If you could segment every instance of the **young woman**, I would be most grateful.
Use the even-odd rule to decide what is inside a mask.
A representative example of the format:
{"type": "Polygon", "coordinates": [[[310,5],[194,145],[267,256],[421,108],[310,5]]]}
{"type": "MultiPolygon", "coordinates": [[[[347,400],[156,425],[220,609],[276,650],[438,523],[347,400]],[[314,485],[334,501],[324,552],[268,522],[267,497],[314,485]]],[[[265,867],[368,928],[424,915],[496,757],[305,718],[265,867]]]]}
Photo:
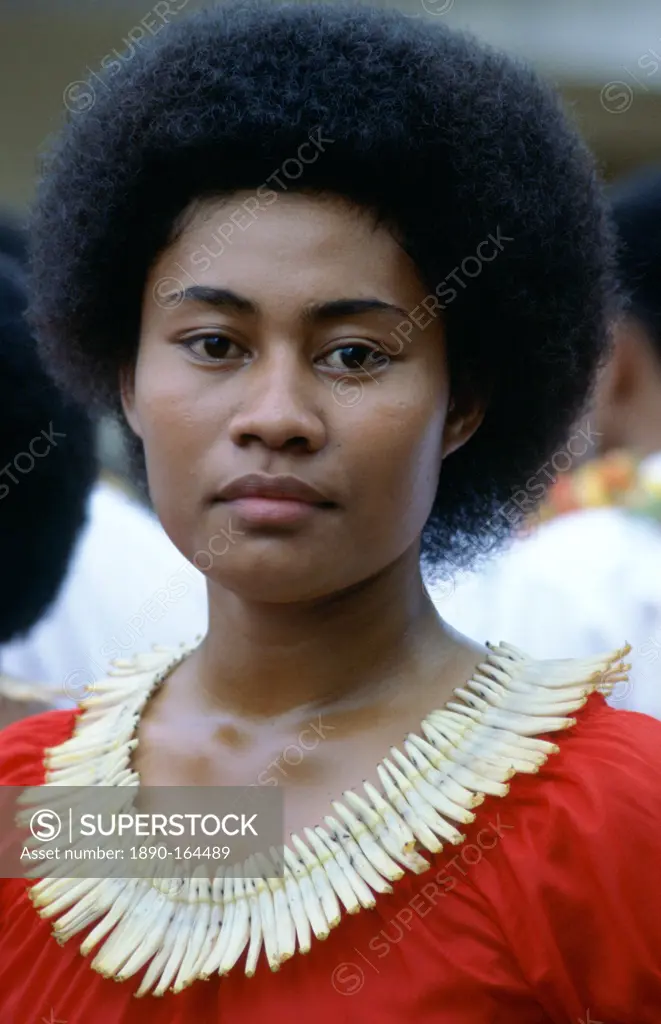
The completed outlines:
{"type": "Polygon", "coordinates": [[[661,998],[659,723],[607,708],[600,693],[622,676],[624,649],[589,662],[534,662],[505,644],[485,648],[453,632],[437,617],[421,580],[421,561],[441,570],[467,561],[511,526],[498,509],[553,454],[578,410],[606,345],[612,312],[611,239],[591,161],[548,91],[528,70],[436,24],[349,6],[222,7],[171,26],[120,67],[107,68],[87,109],[73,114],[44,173],[34,221],[35,322],[49,361],[74,393],[121,408],[144,453],[152,500],[171,539],[208,577],[210,626],[199,648],[122,662],[75,715],[57,711],[0,737],[0,779],[5,785],[76,784],[167,786],[276,785],[285,791],[285,879],[255,870],[246,880],[170,888],[130,880],[5,880],[0,885],[0,982],[4,1021],[115,1024],[236,1021],[477,1022],[658,1021],[661,998]]]}

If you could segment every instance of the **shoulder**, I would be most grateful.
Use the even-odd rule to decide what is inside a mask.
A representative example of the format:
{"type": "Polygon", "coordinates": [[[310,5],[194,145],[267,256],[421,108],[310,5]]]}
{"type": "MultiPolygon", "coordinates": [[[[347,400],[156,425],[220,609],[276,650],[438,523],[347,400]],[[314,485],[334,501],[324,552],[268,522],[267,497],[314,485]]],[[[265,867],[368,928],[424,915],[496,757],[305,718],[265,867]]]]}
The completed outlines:
{"type": "Polygon", "coordinates": [[[556,807],[556,815],[572,828],[574,836],[586,846],[596,846],[602,861],[607,850],[619,848],[622,856],[628,856],[633,845],[640,857],[645,849],[654,850],[657,864],[661,858],[661,722],[651,716],[610,708],[601,696],[593,696],[583,717],[579,716],[577,724],[564,738],[556,763],[550,758],[547,768],[547,803],[556,807]]]}
{"type": "Polygon", "coordinates": [[[557,741],[560,748],[536,775],[514,778],[510,793],[490,815],[497,824],[495,841],[490,837],[474,880],[497,919],[509,947],[514,950],[523,973],[539,999],[554,1011],[554,1019],[580,1019],[589,1006],[597,1019],[656,1023],[661,1002],[661,891],[658,884],[658,866],[661,861],[661,723],[642,714],[612,709],[598,696],[593,696],[573,727],[557,741]],[[651,1003],[641,1003],[643,992],[651,1003]]]}
{"type": "MultiPolygon", "coordinates": [[[[595,771],[599,765],[598,777],[603,778],[606,770],[617,776],[639,774],[646,779],[650,779],[650,771],[661,764],[661,722],[652,717],[634,712],[619,710],[609,706],[600,695],[596,693],[588,702],[583,712],[578,714],[575,725],[567,731],[561,742],[557,763],[567,769],[575,763],[583,762],[582,771],[595,771]]],[[[553,758],[547,764],[552,766],[553,758]]]]}
{"type": "Polygon", "coordinates": [[[70,710],[48,712],[23,719],[0,731],[0,785],[11,786],[40,785],[44,778],[44,754],[47,749],[63,742],[71,736],[74,729],[77,712],[70,710]]]}
{"type": "Polygon", "coordinates": [[[601,846],[607,841],[618,845],[638,839],[643,842],[650,838],[661,852],[661,722],[646,715],[610,707],[600,695],[593,695],[574,726],[558,740],[559,752],[551,756],[538,776],[527,777],[520,789],[528,809],[546,822],[546,828],[570,828],[574,839],[587,844],[595,840],[601,846]],[[627,833],[619,832],[625,826],[627,833]]]}
{"type": "MultiPolygon", "coordinates": [[[[502,862],[507,862],[517,885],[534,886],[559,871],[567,871],[567,878],[585,883],[584,892],[592,891],[589,863],[628,859],[632,850],[655,850],[655,864],[661,860],[661,722],[644,714],[616,709],[608,705],[600,694],[593,694],[571,728],[545,737],[558,745],[537,773],[518,774],[511,780],[509,793],[502,799],[487,798],[470,833],[492,820],[500,822],[498,852],[487,867],[486,878],[500,888],[502,862]]],[[[474,834],[466,837],[474,842],[474,834]]]]}

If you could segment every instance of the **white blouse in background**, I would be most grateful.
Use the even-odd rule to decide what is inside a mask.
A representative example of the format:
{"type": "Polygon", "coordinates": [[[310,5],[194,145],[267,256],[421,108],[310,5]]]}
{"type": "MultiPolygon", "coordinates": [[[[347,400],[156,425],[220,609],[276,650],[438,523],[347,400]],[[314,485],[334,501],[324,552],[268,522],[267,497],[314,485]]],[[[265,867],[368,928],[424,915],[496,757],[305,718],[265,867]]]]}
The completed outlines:
{"type": "Polygon", "coordinates": [[[105,676],[110,660],[149,650],[155,644],[171,646],[192,642],[207,629],[207,596],[204,576],[183,557],[166,535],[155,516],[109,483],[99,482],[90,496],[87,523],[81,534],[64,583],[55,602],[44,618],[24,637],[0,648],[0,668],[6,675],[55,687],[57,702],[65,706],[81,697],[85,686],[105,676]]]}

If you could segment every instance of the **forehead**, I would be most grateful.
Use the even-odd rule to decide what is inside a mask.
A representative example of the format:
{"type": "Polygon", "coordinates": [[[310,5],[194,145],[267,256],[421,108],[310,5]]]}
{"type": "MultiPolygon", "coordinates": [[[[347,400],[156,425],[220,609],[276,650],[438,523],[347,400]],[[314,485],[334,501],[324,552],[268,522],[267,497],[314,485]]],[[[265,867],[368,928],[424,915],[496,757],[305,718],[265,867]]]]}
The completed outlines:
{"type": "Polygon", "coordinates": [[[377,295],[386,301],[413,302],[421,286],[414,266],[391,232],[370,212],[340,197],[282,194],[271,193],[268,206],[264,200],[256,207],[255,192],[240,192],[222,199],[199,201],[191,205],[180,218],[174,240],[153,266],[151,276],[178,278],[187,287],[192,284],[224,286],[245,293],[250,292],[308,301],[312,298],[336,298],[340,295],[377,295]]]}

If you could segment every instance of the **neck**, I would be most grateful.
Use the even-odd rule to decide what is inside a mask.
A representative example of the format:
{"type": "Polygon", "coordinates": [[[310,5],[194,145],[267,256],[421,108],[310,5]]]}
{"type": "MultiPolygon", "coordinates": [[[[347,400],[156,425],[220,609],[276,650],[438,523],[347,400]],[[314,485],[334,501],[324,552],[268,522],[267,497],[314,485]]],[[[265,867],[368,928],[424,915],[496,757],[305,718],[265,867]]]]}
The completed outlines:
{"type": "Polygon", "coordinates": [[[198,702],[246,716],[276,716],[295,709],[361,704],[379,693],[430,659],[442,670],[444,659],[457,653],[457,641],[438,617],[422,583],[417,551],[412,551],[378,575],[346,591],[315,602],[280,605],[250,603],[212,582],[209,591],[209,633],[193,659],[186,686],[196,688],[198,702]]]}

